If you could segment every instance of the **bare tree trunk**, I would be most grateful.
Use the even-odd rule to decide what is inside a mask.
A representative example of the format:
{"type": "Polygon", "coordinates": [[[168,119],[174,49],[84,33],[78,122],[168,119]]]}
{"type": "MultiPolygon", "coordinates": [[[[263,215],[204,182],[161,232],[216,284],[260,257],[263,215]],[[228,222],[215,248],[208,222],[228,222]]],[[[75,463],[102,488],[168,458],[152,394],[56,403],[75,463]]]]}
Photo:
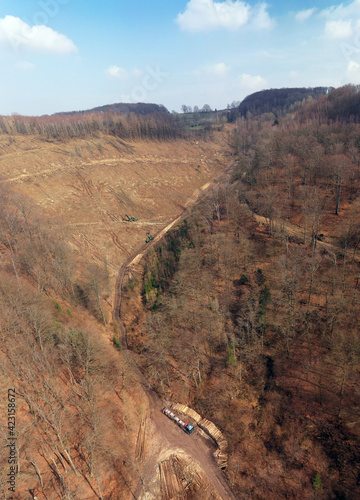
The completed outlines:
{"type": "Polygon", "coordinates": [[[344,391],[346,379],[347,366],[344,363],[343,369],[343,373],[341,386],[339,395],[340,399],[339,409],[338,414],[338,418],[341,418],[341,416],[343,401],[344,391]]]}
{"type": "Polygon", "coordinates": [[[33,465],[33,466],[38,477],[40,482],[41,488],[44,489],[44,486],[42,476],[39,468],[36,463],[37,462],[30,461],[30,464],[33,465]]]}

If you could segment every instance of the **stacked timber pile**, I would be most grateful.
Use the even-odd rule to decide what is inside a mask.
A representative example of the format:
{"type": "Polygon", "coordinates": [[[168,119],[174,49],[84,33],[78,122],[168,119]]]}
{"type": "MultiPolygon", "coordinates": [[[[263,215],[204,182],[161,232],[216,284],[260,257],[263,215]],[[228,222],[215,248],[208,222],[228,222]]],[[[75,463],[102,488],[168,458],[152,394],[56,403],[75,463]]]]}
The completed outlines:
{"type": "Polygon", "coordinates": [[[176,473],[175,466],[176,457],[172,457],[168,460],[164,461],[159,464],[160,482],[161,500],[171,500],[175,499],[177,500],[181,500],[186,498],[184,489],[181,481],[178,477],[176,473]]]}
{"type": "Polygon", "coordinates": [[[193,410],[187,406],[176,403],[172,405],[172,409],[173,409],[182,413],[185,415],[189,416],[191,418],[198,424],[202,419],[202,417],[197,413],[193,410]]]}
{"type": "Polygon", "coordinates": [[[216,443],[218,445],[219,449],[223,451],[227,448],[228,444],[227,440],[224,437],[221,432],[212,422],[207,420],[208,419],[202,419],[198,424],[200,428],[204,430],[216,443]]]}
{"type": "Polygon", "coordinates": [[[172,409],[183,414],[188,416],[194,420],[199,427],[203,430],[214,440],[217,445],[219,449],[214,453],[215,458],[219,467],[223,469],[227,468],[228,456],[226,452],[228,445],[228,443],[221,432],[212,422],[202,418],[200,415],[190,408],[188,406],[177,403],[172,405],[172,409]]]}
{"type": "Polygon", "coordinates": [[[214,452],[214,456],[218,465],[221,469],[226,469],[228,464],[228,454],[219,449],[214,452]]]}
{"type": "Polygon", "coordinates": [[[216,443],[219,449],[214,454],[216,460],[220,468],[224,469],[227,467],[227,463],[228,457],[226,452],[228,445],[228,443],[219,429],[210,421],[206,419],[202,419],[197,425],[206,432],[216,443]]]}
{"type": "Polygon", "coordinates": [[[194,463],[180,456],[172,455],[167,459],[159,464],[160,482],[160,490],[161,500],[184,500],[190,498],[195,498],[198,500],[221,500],[206,476],[205,478],[202,473],[194,463]]]}
{"type": "Polygon", "coordinates": [[[139,428],[136,446],[135,453],[135,458],[137,461],[141,461],[144,459],[145,441],[146,436],[147,420],[147,416],[144,416],[142,420],[139,428]]]}

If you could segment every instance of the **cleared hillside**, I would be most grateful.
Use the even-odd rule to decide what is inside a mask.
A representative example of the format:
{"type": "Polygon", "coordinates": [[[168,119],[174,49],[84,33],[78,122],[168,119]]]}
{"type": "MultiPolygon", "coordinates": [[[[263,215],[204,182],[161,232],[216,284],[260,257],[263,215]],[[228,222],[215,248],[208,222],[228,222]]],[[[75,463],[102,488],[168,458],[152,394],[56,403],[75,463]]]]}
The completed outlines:
{"type": "Polygon", "coordinates": [[[75,139],[64,143],[44,141],[37,137],[18,136],[0,137],[0,172],[2,183],[7,184],[14,190],[27,195],[36,205],[43,215],[52,220],[61,219],[71,232],[70,241],[83,256],[102,260],[107,257],[113,276],[121,264],[146,238],[148,231],[155,231],[182,211],[182,207],[195,190],[216,176],[227,163],[227,132],[215,135],[213,140],[207,142],[199,139],[164,142],[137,141],[131,143],[112,136],[105,136],[92,140],[75,139]],[[130,223],[122,221],[125,214],[137,217],[138,221],[130,223]]]}

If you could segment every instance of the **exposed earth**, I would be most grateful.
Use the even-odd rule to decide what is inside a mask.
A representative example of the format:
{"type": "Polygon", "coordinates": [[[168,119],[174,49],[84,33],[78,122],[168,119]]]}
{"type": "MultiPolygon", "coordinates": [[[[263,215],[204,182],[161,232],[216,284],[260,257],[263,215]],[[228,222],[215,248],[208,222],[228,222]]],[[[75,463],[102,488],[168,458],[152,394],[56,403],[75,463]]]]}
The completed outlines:
{"type": "Polygon", "coordinates": [[[144,243],[148,232],[156,233],[181,213],[189,200],[197,196],[199,189],[217,176],[228,164],[227,130],[215,133],[211,141],[195,140],[180,140],[169,142],[143,141],[128,143],[109,135],[93,140],[75,139],[65,143],[42,140],[37,137],[0,137],[0,173],[3,183],[9,184],[12,189],[28,195],[37,205],[42,213],[51,219],[61,219],[71,233],[70,242],[84,257],[102,262],[106,257],[112,278],[116,277],[119,267],[144,243]],[[139,218],[134,222],[123,221],[125,214],[139,218]]]}

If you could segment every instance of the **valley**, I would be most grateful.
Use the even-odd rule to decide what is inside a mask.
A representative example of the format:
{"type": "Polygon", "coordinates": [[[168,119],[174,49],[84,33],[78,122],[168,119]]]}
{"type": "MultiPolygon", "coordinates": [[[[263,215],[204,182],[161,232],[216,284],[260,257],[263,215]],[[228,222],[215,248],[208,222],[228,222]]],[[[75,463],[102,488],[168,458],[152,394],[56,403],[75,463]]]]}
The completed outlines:
{"type": "MultiPolygon", "coordinates": [[[[191,126],[195,115],[183,118],[101,115],[3,119],[0,137],[0,336],[0,386],[4,395],[10,386],[16,388],[16,491],[13,499],[189,500],[294,498],[355,499],[358,491],[360,426],[357,418],[359,366],[359,131],[357,123],[332,122],[326,115],[342,99],[349,99],[349,89],[338,89],[337,100],[322,96],[329,104],[320,108],[310,100],[278,120],[270,113],[248,118],[212,114],[200,128],[191,126]],[[190,435],[161,412],[164,406],[173,407],[183,423],[190,422],[196,430],[190,435]]],[[[0,490],[6,493],[6,467],[0,477],[0,490]]],[[[5,448],[0,451],[1,463],[7,463],[5,448]]],[[[6,413],[6,401],[0,401],[0,411],[6,413]]]]}

